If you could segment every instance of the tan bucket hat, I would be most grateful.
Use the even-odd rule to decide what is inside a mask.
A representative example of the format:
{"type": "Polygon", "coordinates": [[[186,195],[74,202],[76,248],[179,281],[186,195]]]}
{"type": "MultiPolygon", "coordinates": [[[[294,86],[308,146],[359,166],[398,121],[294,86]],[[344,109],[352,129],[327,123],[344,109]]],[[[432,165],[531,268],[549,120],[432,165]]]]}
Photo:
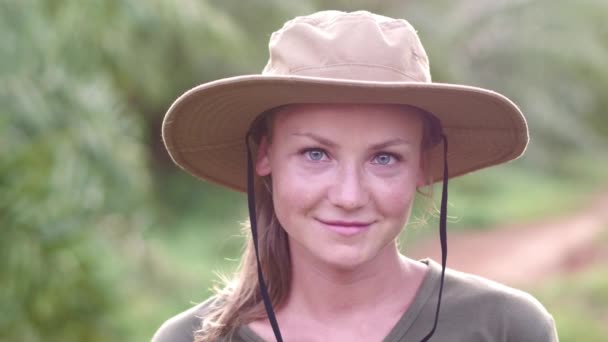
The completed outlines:
{"type": "MultiPolygon", "coordinates": [[[[516,105],[504,96],[486,89],[454,84],[435,83],[431,81],[428,58],[414,28],[405,20],[386,17],[363,11],[348,13],[337,11],[324,11],[291,20],[271,36],[269,44],[270,59],[261,74],[233,77],[202,84],[188,91],[176,100],[165,115],[162,131],[165,145],[175,163],[195,176],[241,191],[246,190],[246,134],[256,116],[274,107],[295,103],[387,103],[412,105],[431,113],[438,118],[450,144],[448,156],[450,178],[517,158],[524,152],[528,141],[528,132],[525,119],[516,105]]],[[[435,182],[442,179],[442,147],[437,145],[431,152],[431,171],[435,182]]]]}

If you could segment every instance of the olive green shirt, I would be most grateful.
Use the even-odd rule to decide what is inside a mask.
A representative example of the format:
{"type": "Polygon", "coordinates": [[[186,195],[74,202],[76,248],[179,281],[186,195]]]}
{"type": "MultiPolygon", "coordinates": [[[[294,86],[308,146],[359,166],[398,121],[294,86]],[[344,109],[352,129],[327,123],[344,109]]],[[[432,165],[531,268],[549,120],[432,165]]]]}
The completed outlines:
{"type": "MultiPolygon", "coordinates": [[[[440,315],[436,332],[430,340],[434,342],[479,342],[483,341],[502,342],[557,342],[558,340],[553,318],[539,302],[529,294],[480,277],[447,269],[440,315]]],[[[441,274],[441,265],[431,260],[421,260],[429,267],[419,291],[408,309],[385,338],[384,342],[419,342],[431,329],[434,321],[441,274]]],[[[204,302],[166,321],[154,335],[152,342],[193,342],[193,332],[200,327],[201,318],[206,310],[204,302]]],[[[237,330],[232,342],[266,342],[246,326],[241,326],[237,330]]]]}

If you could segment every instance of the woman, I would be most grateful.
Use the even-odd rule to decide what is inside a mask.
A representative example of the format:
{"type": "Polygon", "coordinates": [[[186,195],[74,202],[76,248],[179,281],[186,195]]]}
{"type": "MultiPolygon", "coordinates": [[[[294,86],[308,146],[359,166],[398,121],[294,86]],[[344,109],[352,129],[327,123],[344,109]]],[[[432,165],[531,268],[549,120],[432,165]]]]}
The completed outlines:
{"type": "Polygon", "coordinates": [[[448,178],[515,159],[524,152],[528,139],[526,122],[518,108],[503,96],[485,89],[431,82],[427,56],[412,26],[404,20],[388,18],[362,11],[350,13],[327,11],[293,19],[270,37],[270,59],[262,74],[229,78],[197,86],[178,99],[168,111],[163,127],[163,139],[175,163],[194,175],[248,193],[251,228],[251,237],[235,279],[211,299],[167,321],[154,336],[155,341],[415,341],[557,341],[553,320],[540,303],[526,293],[478,277],[447,269],[446,212],[448,178]],[[407,222],[416,191],[437,181],[443,181],[440,229],[443,256],[441,265],[431,260],[414,261],[400,254],[395,240],[407,222]]]}

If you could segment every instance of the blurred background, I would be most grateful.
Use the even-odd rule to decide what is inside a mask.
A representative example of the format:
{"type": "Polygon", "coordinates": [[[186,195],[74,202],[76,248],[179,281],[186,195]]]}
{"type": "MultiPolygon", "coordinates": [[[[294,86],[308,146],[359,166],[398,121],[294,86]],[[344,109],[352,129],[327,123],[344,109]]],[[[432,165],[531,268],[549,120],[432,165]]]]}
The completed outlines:
{"type": "MultiPolygon", "coordinates": [[[[46,0],[0,0],[0,341],[147,341],[165,319],[208,297],[219,272],[227,274],[235,268],[243,243],[238,229],[246,216],[244,196],[194,179],[173,165],[161,144],[160,127],[165,111],[176,97],[197,84],[223,77],[260,72],[267,59],[267,39],[286,19],[323,9],[366,10],[407,19],[416,27],[430,57],[434,81],[468,84],[498,90],[518,103],[528,118],[532,141],[525,156],[515,162],[450,182],[451,266],[487,276],[530,291],[554,314],[562,341],[605,341],[608,334],[608,143],[608,95],[608,2],[604,0],[499,1],[307,0],[179,0],[46,0]]],[[[436,256],[436,218],[418,210],[402,240],[405,254],[436,256]]]]}

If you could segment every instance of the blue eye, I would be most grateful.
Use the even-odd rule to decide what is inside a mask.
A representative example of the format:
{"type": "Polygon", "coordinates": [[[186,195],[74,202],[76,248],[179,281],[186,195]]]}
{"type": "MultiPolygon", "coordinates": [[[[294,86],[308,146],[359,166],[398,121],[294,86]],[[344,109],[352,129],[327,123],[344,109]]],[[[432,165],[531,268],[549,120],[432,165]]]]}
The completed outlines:
{"type": "Polygon", "coordinates": [[[388,165],[392,163],[396,158],[392,155],[388,153],[380,153],[374,157],[373,162],[380,165],[388,165]]]}
{"type": "Polygon", "coordinates": [[[319,149],[310,149],[306,151],[305,152],[305,153],[308,158],[309,159],[313,161],[321,161],[325,157],[325,153],[323,150],[319,149]]]}

